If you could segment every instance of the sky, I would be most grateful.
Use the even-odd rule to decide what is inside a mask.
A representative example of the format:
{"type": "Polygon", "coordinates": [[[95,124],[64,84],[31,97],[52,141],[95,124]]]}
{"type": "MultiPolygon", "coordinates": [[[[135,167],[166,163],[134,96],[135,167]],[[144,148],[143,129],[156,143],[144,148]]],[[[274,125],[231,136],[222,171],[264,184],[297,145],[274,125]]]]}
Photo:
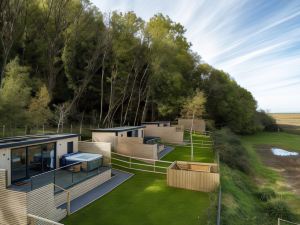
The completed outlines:
{"type": "Polygon", "coordinates": [[[198,53],[204,61],[219,69],[229,73],[240,85],[251,91],[258,103],[258,108],[273,112],[300,112],[300,0],[91,0],[102,12],[121,11],[119,12],[133,11],[140,17],[147,21],[155,14],[162,13],[169,16],[173,21],[181,23],[186,29],[186,37],[192,44],[192,50],[198,53]]]}

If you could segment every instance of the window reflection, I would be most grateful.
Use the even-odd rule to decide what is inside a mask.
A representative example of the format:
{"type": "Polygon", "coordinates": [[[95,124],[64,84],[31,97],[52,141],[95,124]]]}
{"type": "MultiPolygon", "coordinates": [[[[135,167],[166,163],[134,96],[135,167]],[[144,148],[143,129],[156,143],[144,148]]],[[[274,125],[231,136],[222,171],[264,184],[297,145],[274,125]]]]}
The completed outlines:
{"type": "Polygon", "coordinates": [[[27,179],[33,176],[52,170],[56,168],[56,148],[55,150],[56,143],[46,143],[48,144],[37,145],[25,147],[21,148],[11,149],[11,176],[12,182],[16,182],[22,180],[27,179]]]}

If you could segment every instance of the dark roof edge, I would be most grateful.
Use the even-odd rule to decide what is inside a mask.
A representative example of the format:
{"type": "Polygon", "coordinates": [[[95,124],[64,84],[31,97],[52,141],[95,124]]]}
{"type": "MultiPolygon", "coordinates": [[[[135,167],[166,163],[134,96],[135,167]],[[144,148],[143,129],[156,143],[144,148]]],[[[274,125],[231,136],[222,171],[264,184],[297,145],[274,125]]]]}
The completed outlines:
{"type": "Polygon", "coordinates": [[[139,126],[137,126],[120,129],[116,128],[115,129],[111,128],[103,128],[91,129],[92,132],[99,132],[108,133],[119,132],[128,131],[135,130],[147,127],[143,125],[139,126]]]}
{"type": "MultiPolygon", "coordinates": [[[[0,149],[7,148],[11,148],[25,146],[29,145],[45,143],[58,140],[66,139],[75,137],[79,137],[81,135],[77,134],[59,134],[64,136],[57,137],[43,138],[34,140],[30,140],[24,141],[13,143],[2,144],[0,145],[0,149]]],[[[55,135],[54,133],[53,135],[55,135]]]]}
{"type": "Polygon", "coordinates": [[[171,123],[171,121],[153,121],[151,122],[143,122],[140,124],[154,124],[167,123],[171,123]]]}

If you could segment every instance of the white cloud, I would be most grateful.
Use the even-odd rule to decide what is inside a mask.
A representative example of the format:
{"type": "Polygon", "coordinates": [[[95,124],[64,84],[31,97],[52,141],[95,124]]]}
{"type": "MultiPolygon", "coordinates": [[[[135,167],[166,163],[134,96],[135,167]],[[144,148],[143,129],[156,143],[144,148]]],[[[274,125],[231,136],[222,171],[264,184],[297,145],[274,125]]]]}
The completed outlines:
{"type": "Polygon", "coordinates": [[[299,101],[300,93],[300,22],[300,1],[294,0],[285,1],[277,0],[270,1],[260,0],[247,0],[243,1],[237,0],[163,0],[92,0],[102,11],[124,11],[133,10],[146,21],[155,14],[160,12],[170,16],[174,21],[182,23],[187,29],[187,38],[193,44],[192,48],[200,54],[204,60],[216,67],[230,73],[241,85],[250,90],[258,101],[259,106],[264,109],[269,109],[274,112],[300,111],[300,104],[294,104],[299,101]]]}

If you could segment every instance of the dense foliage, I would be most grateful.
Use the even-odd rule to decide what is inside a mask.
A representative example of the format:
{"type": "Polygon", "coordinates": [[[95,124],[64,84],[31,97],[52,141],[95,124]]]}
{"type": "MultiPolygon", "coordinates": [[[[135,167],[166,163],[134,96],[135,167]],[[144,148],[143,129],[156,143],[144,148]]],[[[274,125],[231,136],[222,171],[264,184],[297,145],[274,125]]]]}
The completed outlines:
{"type": "MultiPolygon", "coordinates": [[[[292,193],[282,195],[283,191],[277,188],[278,179],[271,176],[274,171],[262,165],[255,152],[249,149],[249,145],[240,139],[240,136],[235,135],[227,129],[223,129],[216,132],[214,136],[215,148],[220,157],[220,162],[222,197],[222,205],[221,218],[222,224],[227,225],[235,224],[236,225],[255,225],[259,224],[264,225],[272,225],[277,223],[278,218],[282,218],[288,220],[298,220],[294,212],[297,212],[297,206],[296,209],[291,208],[290,200],[286,197],[292,193]]],[[[285,145],[286,139],[281,138],[280,143],[285,145]]],[[[263,138],[263,143],[267,144],[270,140],[263,138]]],[[[259,133],[256,137],[260,137],[261,133],[259,133]]],[[[271,136],[273,141],[274,136],[271,136]]],[[[295,198],[292,194],[292,199],[295,198]]]]}
{"type": "Polygon", "coordinates": [[[251,172],[250,167],[250,161],[249,163],[247,152],[241,143],[239,137],[234,134],[228,129],[222,129],[215,132],[213,137],[214,139],[215,149],[218,153],[220,158],[220,161],[226,164],[230,167],[234,169],[237,169],[246,173],[250,173],[251,172]]]}
{"type": "Polygon", "coordinates": [[[265,128],[256,114],[256,102],[250,92],[239,86],[229,75],[202,62],[200,56],[191,51],[191,44],[186,40],[184,27],[161,14],[154,15],[149,21],[144,21],[133,12],[123,13],[114,12],[104,15],[87,0],[3,0],[0,4],[0,66],[1,100],[0,105],[1,115],[0,122],[16,124],[32,124],[49,122],[61,125],[68,120],[85,121],[95,126],[107,126],[131,124],[138,124],[142,121],[162,119],[174,120],[179,116],[183,105],[196,94],[197,90],[202,91],[207,99],[205,109],[207,119],[214,120],[217,127],[228,126],[235,132],[249,133],[265,128]],[[37,114],[37,103],[42,105],[41,113],[46,117],[33,121],[37,114]],[[12,76],[18,77],[19,82],[11,83],[12,76]],[[5,94],[8,89],[13,91],[9,95],[5,94]],[[46,94],[42,86],[46,86],[46,94]],[[22,89],[23,93],[16,91],[22,89]]]}

